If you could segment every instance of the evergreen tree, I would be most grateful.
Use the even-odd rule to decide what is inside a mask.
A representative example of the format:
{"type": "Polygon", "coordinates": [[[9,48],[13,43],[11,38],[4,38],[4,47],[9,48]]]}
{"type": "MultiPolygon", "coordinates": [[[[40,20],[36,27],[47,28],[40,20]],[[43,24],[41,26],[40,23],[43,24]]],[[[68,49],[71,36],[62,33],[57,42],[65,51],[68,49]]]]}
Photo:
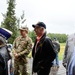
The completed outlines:
{"type": "Polygon", "coordinates": [[[13,34],[9,39],[8,41],[11,43],[13,43],[13,42],[17,35],[18,27],[17,19],[15,15],[15,7],[16,3],[15,5],[15,0],[8,0],[8,2],[7,0],[8,6],[6,14],[3,14],[4,20],[4,22],[2,22],[1,27],[3,27],[13,32],[13,34]]]}

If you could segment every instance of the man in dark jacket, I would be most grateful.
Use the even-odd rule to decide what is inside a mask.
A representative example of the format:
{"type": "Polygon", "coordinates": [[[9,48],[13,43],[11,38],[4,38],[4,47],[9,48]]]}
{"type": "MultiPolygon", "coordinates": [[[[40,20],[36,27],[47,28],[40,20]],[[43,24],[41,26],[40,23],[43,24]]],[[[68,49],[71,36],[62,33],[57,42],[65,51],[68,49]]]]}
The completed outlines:
{"type": "Polygon", "coordinates": [[[52,61],[55,59],[56,55],[56,54],[53,49],[53,45],[51,39],[50,40],[47,36],[46,38],[46,26],[43,22],[39,22],[35,25],[32,25],[32,27],[33,27],[36,34],[37,35],[35,43],[32,51],[33,62],[32,71],[33,69],[32,73],[34,73],[34,72],[38,74],[36,75],[49,75],[50,70],[52,65],[52,61]]]}

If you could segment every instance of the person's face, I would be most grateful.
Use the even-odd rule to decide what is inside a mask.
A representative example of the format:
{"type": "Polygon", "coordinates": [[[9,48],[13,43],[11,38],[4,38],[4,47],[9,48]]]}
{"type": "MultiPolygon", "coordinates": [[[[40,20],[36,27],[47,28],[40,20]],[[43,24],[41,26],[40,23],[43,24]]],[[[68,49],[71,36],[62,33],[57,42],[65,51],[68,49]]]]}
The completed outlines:
{"type": "Polygon", "coordinates": [[[42,34],[43,28],[39,27],[41,26],[36,26],[34,29],[35,32],[37,36],[41,36],[42,34]]]}
{"type": "Polygon", "coordinates": [[[24,30],[20,30],[20,34],[24,37],[26,37],[27,33],[28,32],[24,30]]]}

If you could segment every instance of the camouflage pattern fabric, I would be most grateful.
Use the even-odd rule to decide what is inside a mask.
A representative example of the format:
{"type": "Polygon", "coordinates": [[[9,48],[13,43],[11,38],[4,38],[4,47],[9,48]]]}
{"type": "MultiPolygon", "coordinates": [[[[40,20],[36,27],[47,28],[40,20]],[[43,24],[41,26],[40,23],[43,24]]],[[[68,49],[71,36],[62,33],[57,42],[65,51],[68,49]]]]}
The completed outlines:
{"type": "Polygon", "coordinates": [[[14,61],[14,75],[19,75],[19,69],[22,74],[23,75],[29,75],[27,73],[27,69],[26,65],[27,63],[27,59],[26,59],[28,54],[30,53],[32,46],[32,42],[31,38],[28,37],[28,36],[25,38],[22,37],[22,36],[18,36],[20,37],[17,37],[13,43],[13,53],[17,53],[18,54],[18,58],[15,58],[14,61]],[[23,67],[21,71],[19,68],[19,64],[20,65],[23,67]]]}

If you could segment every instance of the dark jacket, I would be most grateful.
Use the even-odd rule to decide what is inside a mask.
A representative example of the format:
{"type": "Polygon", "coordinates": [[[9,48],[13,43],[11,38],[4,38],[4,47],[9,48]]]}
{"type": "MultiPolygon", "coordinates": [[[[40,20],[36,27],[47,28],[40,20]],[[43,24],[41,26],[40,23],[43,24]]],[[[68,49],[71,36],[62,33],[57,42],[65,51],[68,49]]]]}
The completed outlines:
{"type": "Polygon", "coordinates": [[[1,54],[0,55],[0,75],[4,75],[5,69],[4,70],[5,66],[4,60],[1,54]]]}
{"type": "Polygon", "coordinates": [[[6,43],[6,40],[2,37],[0,35],[0,75],[8,75],[8,64],[7,66],[8,60],[12,57],[10,57],[6,43]]]}
{"type": "Polygon", "coordinates": [[[52,62],[55,58],[56,57],[56,53],[54,51],[52,42],[50,38],[46,37],[46,32],[42,37],[40,41],[37,46],[36,50],[36,54],[35,52],[35,48],[36,42],[35,43],[32,51],[33,63],[33,72],[37,72],[40,68],[41,70],[41,67],[46,68],[47,67],[51,67],[52,66],[52,62]]]}
{"type": "Polygon", "coordinates": [[[8,52],[7,47],[8,46],[4,46],[0,48],[0,62],[1,66],[0,67],[1,67],[2,65],[2,70],[1,68],[0,68],[1,69],[0,72],[1,70],[3,71],[3,74],[0,74],[1,75],[8,75],[8,65],[7,64],[9,59],[11,58],[8,52]],[[2,59],[3,59],[3,60],[2,61],[2,59]]]}

